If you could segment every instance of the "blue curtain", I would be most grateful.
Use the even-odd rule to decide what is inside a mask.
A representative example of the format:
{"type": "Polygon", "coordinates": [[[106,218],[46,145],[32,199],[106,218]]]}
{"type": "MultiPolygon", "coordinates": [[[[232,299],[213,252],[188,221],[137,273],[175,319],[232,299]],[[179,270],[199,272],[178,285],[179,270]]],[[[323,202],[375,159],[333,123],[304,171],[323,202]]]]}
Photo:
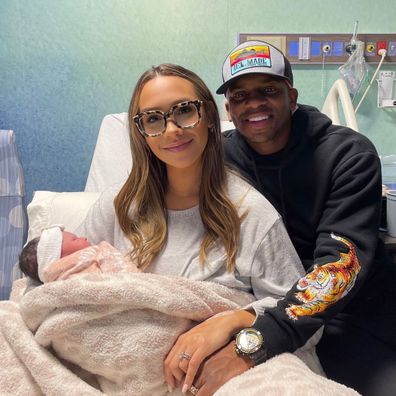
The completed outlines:
{"type": "Polygon", "coordinates": [[[19,255],[22,249],[27,227],[27,220],[23,200],[25,193],[23,172],[17,149],[14,132],[10,130],[0,130],[0,300],[8,299],[11,289],[13,281],[21,277],[21,273],[18,266],[18,261],[19,255]]]}

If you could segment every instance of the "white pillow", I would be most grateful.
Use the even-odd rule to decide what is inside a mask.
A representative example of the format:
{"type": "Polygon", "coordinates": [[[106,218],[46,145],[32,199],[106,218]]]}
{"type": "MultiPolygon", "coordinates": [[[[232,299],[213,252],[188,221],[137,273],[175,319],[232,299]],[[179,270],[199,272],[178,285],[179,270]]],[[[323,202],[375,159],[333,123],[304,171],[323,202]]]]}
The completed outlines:
{"type": "Polygon", "coordinates": [[[121,113],[117,114],[110,114],[105,116],[100,127],[94,152],[86,184],[84,191],[94,192],[97,191],[103,191],[113,184],[125,182],[130,172],[132,165],[132,158],[130,145],[128,121],[128,113],[121,113]]]}
{"type": "Polygon", "coordinates": [[[101,194],[98,192],[63,192],[41,191],[36,191],[31,202],[27,207],[29,228],[28,233],[28,241],[40,235],[43,228],[52,224],[64,224],[67,231],[73,232],[81,223],[84,219],[89,209],[101,194]]]}

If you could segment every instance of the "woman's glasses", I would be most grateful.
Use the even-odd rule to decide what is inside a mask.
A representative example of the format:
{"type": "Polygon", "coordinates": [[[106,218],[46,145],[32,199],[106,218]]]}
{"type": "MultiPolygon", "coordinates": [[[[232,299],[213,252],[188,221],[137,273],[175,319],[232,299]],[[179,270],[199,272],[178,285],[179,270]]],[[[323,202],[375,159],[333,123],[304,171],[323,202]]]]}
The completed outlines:
{"type": "Polygon", "coordinates": [[[172,106],[168,112],[163,112],[159,110],[151,110],[140,113],[134,116],[133,119],[140,133],[147,137],[154,137],[162,135],[166,129],[168,118],[172,117],[173,122],[180,128],[185,129],[194,127],[200,122],[201,118],[200,109],[203,102],[200,100],[195,100],[191,101],[185,101],[172,106]]]}

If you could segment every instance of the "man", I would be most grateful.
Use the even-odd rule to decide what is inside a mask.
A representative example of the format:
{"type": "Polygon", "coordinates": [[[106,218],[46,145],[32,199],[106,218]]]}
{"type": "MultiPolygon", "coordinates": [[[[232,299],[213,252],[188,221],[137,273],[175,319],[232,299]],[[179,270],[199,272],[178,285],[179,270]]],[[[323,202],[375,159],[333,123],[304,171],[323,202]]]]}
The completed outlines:
{"type": "Polygon", "coordinates": [[[324,335],[317,349],[323,367],[328,377],[355,389],[365,396],[396,395],[396,324],[394,302],[396,286],[396,276],[379,236],[381,189],[380,161],[373,145],[367,138],[348,128],[332,125],[331,120],[315,108],[297,104],[298,91],[293,87],[293,75],[289,62],[278,49],[265,42],[251,41],[237,46],[227,57],[223,67],[223,83],[216,93],[226,95],[226,108],[236,128],[224,134],[226,161],[245,177],[272,203],[282,216],[292,241],[302,261],[307,273],[276,306],[257,318],[252,327],[255,348],[240,351],[243,342],[236,338],[237,356],[234,341],[206,361],[195,383],[198,388],[206,383],[205,389],[215,390],[230,378],[267,359],[286,351],[292,352],[303,344],[317,330],[325,324],[324,335]]]}

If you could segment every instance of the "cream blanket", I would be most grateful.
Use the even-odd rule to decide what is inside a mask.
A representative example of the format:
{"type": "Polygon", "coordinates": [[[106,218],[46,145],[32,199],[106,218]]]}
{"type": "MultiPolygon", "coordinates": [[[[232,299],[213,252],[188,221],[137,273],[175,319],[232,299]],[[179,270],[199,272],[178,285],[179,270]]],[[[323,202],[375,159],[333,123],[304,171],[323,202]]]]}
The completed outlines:
{"type": "MultiPolygon", "coordinates": [[[[0,355],[2,359],[0,367],[0,385],[1,395],[103,395],[167,395],[167,388],[163,382],[163,359],[179,334],[187,330],[197,321],[201,321],[219,312],[243,306],[251,301],[253,297],[216,284],[142,273],[127,274],[89,274],[62,281],[45,284],[25,293],[26,281],[20,280],[15,283],[11,301],[0,302],[0,355]]],[[[296,356],[285,354],[253,369],[232,380],[218,391],[216,395],[315,395],[358,395],[351,390],[314,374],[296,356]],[[296,382],[285,385],[286,374],[296,382]],[[296,383],[299,389],[307,389],[302,393],[296,393],[296,383]],[[291,393],[282,393],[287,388],[291,393]]],[[[177,389],[173,394],[182,395],[177,389]]]]}

